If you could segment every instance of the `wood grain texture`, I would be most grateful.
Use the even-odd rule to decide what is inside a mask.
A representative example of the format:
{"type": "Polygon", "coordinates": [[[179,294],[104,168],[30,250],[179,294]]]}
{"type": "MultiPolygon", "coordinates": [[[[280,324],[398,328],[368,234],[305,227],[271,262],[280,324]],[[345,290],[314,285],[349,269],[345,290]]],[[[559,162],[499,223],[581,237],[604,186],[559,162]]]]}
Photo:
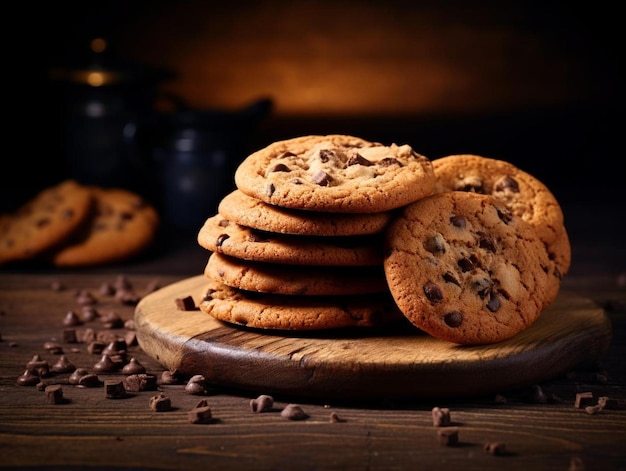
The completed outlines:
{"type": "Polygon", "coordinates": [[[217,385],[259,392],[307,397],[372,399],[384,397],[410,398],[459,397],[491,393],[535,383],[552,378],[606,351],[611,341],[611,325],[603,310],[589,299],[565,290],[531,327],[509,340],[489,346],[460,346],[439,340],[406,326],[383,330],[351,330],[311,333],[260,332],[231,326],[218,321],[200,311],[179,311],[174,299],[191,295],[197,303],[207,282],[201,275],[179,281],[145,297],[135,309],[135,321],[139,343],[146,353],[171,370],[177,369],[188,375],[201,374],[217,385]]]}

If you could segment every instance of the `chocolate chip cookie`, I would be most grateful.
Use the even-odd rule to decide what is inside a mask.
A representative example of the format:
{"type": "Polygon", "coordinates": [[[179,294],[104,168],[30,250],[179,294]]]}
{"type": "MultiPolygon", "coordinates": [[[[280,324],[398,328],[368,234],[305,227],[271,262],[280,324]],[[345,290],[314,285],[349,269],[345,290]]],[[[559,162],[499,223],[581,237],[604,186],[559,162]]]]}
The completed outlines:
{"type": "Polygon", "coordinates": [[[0,264],[34,259],[44,252],[52,249],[66,240],[86,222],[92,208],[93,199],[90,190],[73,180],[67,180],[43,190],[11,214],[4,215],[0,224],[0,264]]]}
{"type": "Polygon", "coordinates": [[[221,283],[209,280],[198,306],[203,312],[217,319],[234,325],[267,330],[304,331],[335,329],[352,327],[363,328],[370,328],[404,320],[403,316],[388,294],[379,294],[348,296],[287,296],[274,294],[254,293],[229,287],[221,283]]]}
{"type": "Polygon", "coordinates": [[[150,245],[154,239],[159,223],[159,217],[156,209],[139,195],[125,189],[113,188],[103,188],[92,186],[89,189],[95,201],[95,210],[90,217],[88,223],[61,247],[48,255],[51,261],[56,267],[68,267],[89,266],[116,262],[130,258],[140,253],[150,245]]]}
{"type": "Polygon", "coordinates": [[[240,259],[272,263],[296,265],[339,266],[373,266],[382,264],[383,254],[382,235],[333,237],[312,237],[274,233],[256,230],[232,222],[217,213],[207,219],[198,233],[197,240],[199,245],[210,251],[228,255],[240,259]]]}
{"type": "Polygon", "coordinates": [[[385,245],[386,254],[384,267],[390,290],[399,308],[413,325],[438,338],[460,344],[489,344],[507,339],[530,326],[539,316],[548,299],[553,296],[548,274],[550,262],[545,246],[532,225],[515,213],[499,199],[494,196],[468,192],[455,191],[436,194],[408,205],[400,216],[389,225],[385,245]]]}
{"type": "Polygon", "coordinates": [[[214,252],[210,255],[209,260],[205,268],[205,275],[209,278],[235,288],[251,291],[297,296],[326,296],[367,294],[389,292],[382,265],[370,267],[348,267],[297,265],[285,265],[261,262],[255,262],[243,260],[214,252]]]}
{"type": "Polygon", "coordinates": [[[250,196],[273,205],[294,209],[327,212],[371,213],[387,211],[398,208],[431,194],[434,190],[435,178],[430,160],[419,154],[408,145],[393,145],[387,146],[348,135],[313,135],[278,141],[248,156],[238,167],[235,173],[235,182],[238,189],[250,196]]]}
{"type": "Polygon", "coordinates": [[[553,193],[539,179],[508,162],[471,154],[459,154],[446,156],[432,161],[437,181],[436,192],[447,191],[464,191],[492,195],[505,203],[512,213],[533,225],[554,261],[553,275],[558,279],[554,282],[559,282],[569,269],[571,261],[571,250],[567,234],[564,227],[564,217],[562,209],[553,193]]]}
{"type": "Polygon", "coordinates": [[[247,195],[239,190],[235,190],[223,198],[219,204],[218,213],[237,224],[264,231],[288,234],[319,236],[343,236],[381,234],[393,216],[391,211],[372,213],[335,213],[307,211],[285,208],[269,204],[247,195]]]}

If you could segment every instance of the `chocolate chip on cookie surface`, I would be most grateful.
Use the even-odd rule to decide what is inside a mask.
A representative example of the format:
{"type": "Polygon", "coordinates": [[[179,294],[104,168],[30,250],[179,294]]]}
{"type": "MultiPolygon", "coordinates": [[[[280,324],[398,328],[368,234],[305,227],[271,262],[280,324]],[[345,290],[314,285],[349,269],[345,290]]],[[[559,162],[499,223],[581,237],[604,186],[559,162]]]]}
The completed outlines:
{"type": "Polygon", "coordinates": [[[386,211],[400,207],[431,194],[434,190],[435,178],[430,160],[414,151],[409,145],[394,145],[386,146],[356,137],[344,135],[311,135],[276,142],[248,156],[235,171],[235,182],[239,190],[252,197],[273,205],[296,209],[330,212],[372,213],[386,211]]]}
{"type": "Polygon", "coordinates": [[[493,196],[466,192],[454,191],[436,194],[406,206],[402,214],[388,228],[386,241],[384,267],[390,290],[399,308],[414,325],[437,338],[460,344],[485,344],[498,342],[511,337],[533,324],[550,297],[555,296],[549,283],[550,259],[543,243],[531,225],[516,215],[502,202],[493,196]]]}

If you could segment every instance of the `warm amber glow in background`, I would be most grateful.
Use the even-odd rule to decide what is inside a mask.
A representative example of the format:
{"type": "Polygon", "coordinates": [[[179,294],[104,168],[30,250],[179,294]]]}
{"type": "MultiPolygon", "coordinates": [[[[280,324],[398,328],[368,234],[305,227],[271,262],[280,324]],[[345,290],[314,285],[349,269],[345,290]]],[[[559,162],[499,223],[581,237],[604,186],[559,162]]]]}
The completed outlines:
{"type": "Polygon", "coordinates": [[[581,49],[567,37],[547,30],[537,31],[537,18],[528,17],[537,13],[500,2],[454,2],[453,9],[433,2],[296,1],[234,2],[208,8],[204,2],[159,2],[144,12],[120,34],[126,55],[152,65],[167,65],[179,73],[179,79],[164,86],[198,107],[234,108],[262,96],[274,97],[277,114],[300,115],[394,115],[429,113],[457,113],[488,112],[555,105],[588,98],[583,90],[588,78],[580,66],[581,49]]]}

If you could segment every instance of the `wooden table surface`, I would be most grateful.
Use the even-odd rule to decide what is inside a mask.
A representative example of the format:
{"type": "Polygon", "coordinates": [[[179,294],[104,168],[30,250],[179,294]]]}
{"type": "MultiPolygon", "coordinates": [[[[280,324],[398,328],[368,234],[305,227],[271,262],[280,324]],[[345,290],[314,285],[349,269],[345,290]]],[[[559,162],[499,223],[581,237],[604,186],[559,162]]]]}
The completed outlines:
{"type": "Polygon", "coordinates": [[[465,470],[626,470],[626,256],[620,214],[582,205],[565,212],[573,247],[573,266],[562,287],[588,298],[604,308],[613,326],[611,346],[596,360],[585,362],[562,376],[520,388],[473,397],[436,398],[416,400],[381,397],[372,400],[293,397],[274,397],[274,407],[268,412],[254,413],[249,402],[263,392],[231,390],[210,384],[200,396],[186,391],[187,377],[178,384],[159,384],[152,390],[129,392],[122,398],[110,398],[112,387],[127,377],[118,368],[110,372],[96,370],[103,354],[90,352],[83,335],[91,328],[104,344],[114,338],[128,339],[127,361],[133,358],[160,380],[164,367],[132,343],[132,324],[113,329],[100,321],[113,313],[125,321],[133,319],[135,307],[99,293],[100,286],[123,277],[132,283],[134,291],[142,297],[156,280],[162,287],[202,272],[209,253],[196,246],[193,234],[180,234],[161,240],[155,249],[140,259],[124,265],[60,272],[40,267],[0,268],[0,469],[96,469],[119,470],[141,469],[370,470],[414,470],[418,469],[465,470]],[[18,384],[28,365],[37,356],[52,368],[63,356],[76,366],[97,372],[98,386],[82,387],[69,383],[67,374],[53,372],[41,379],[48,384],[60,383],[64,399],[58,405],[48,400],[53,396],[37,387],[18,384]],[[75,292],[86,289],[95,294],[101,318],[78,325],[66,325],[70,311],[82,313],[75,292]],[[578,393],[592,392],[594,405],[601,396],[609,399],[605,408],[594,413],[574,406],[578,393]],[[211,409],[212,419],[206,423],[191,423],[190,413],[203,399],[211,409]],[[434,427],[432,417],[433,407],[450,409],[450,427],[434,427]],[[298,404],[308,416],[305,420],[287,420],[280,412],[288,404],[298,404]],[[446,446],[441,443],[437,432],[453,427],[458,431],[458,444],[446,446]],[[171,410],[156,412],[150,406],[151,399],[161,393],[170,399],[171,410]],[[486,443],[504,443],[504,454],[493,454],[483,449],[486,443]],[[78,343],[68,343],[64,337],[73,330],[78,336],[78,343]],[[52,288],[57,281],[65,287],[60,292],[52,288]]]}

